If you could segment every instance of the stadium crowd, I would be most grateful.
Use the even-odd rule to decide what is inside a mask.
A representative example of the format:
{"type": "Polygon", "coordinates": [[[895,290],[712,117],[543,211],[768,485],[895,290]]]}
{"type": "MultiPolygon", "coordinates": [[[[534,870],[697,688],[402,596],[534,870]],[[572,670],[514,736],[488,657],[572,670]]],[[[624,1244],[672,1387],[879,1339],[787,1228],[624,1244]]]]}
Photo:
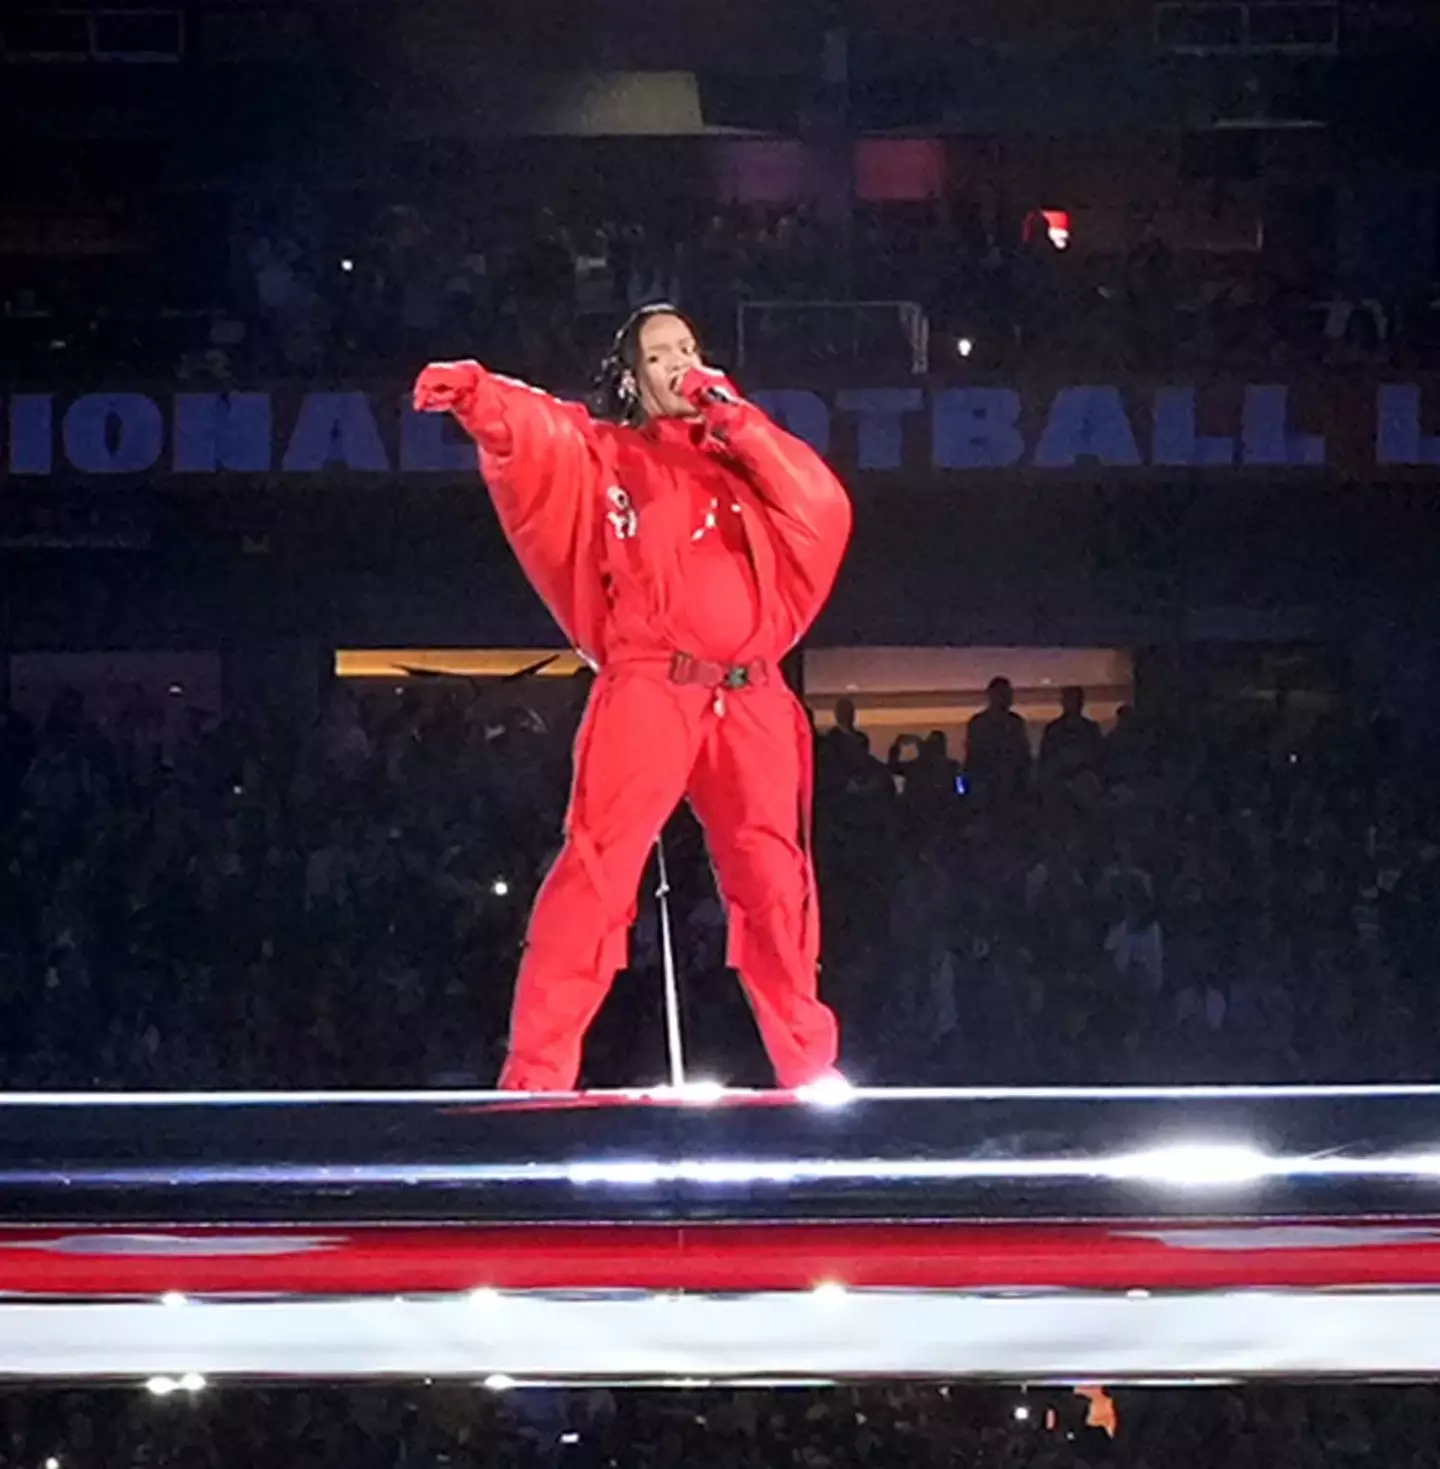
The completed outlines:
{"type": "Polygon", "coordinates": [[[780,303],[750,315],[743,366],[779,370],[861,360],[870,368],[905,371],[926,355],[894,311],[880,312],[858,342],[851,317],[782,309],[803,301],[915,302],[926,315],[931,366],[964,357],[974,369],[1012,370],[1033,362],[1137,371],[1424,364],[1440,344],[1440,318],[1431,299],[1381,299],[1354,281],[1283,278],[1262,264],[1180,250],[1154,227],[1138,227],[1129,253],[1096,256],[1036,213],[1009,215],[971,203],[861,209],[843,247],[804,209],[732,208],[621,219],[572,211],[468,221],[380,199],[362,215],[326,209],[320,197],[288,195],[233,225],[229,267],[198,283],[187,235],[183,271],[149,259],[107,265],[90,281],[74,269],[29,280],[17,271],[0,295],[0,338],[10,373],[99,378],[140,374],[214,383],[280,376],[405,374],[417,362],[464,353],[556,385],[583,381],[616,321],[647,300],[675,299],[700,323],[713,353],[734,365],[741,303],[780,303]]]}
{"type": "MultiPolygon", "coordinates": [[[[846,1024],[846,1067],[860,1080],[966,1083],[1394,1079],[1429,1075],[1439,1016],[1429,969],[1440,939],[1440,807],[1387,725],[1335,717],[1300,732],[1284,719],[1215,731],[1162,726],[1129,712],[1103,737],[1071,694],[1068,714],[1033,744],[998,678],[957,762],[939,734],[874,753],[848,707],[818,740],[817,849],[827,930],[824,987],[846,1024]]],[[[139,701],[99,728],[76,695],[61,697],[38,729],[13,712],[0,721],[0,1087],[488,1084],[495,1072],[526,909],[557,840],[565,800],[569,743],[586,687],[577,676],[564,714],[542,722],[515,687],[432,684],[360,700],[338,683],[322,716],[308,726],[279,709],[239,709],[222,720],[175,720],[139,701]]],[[[766,1068],[737,987],[723,972],[723,922],[696,825],[681,813],[668,831],[687,1022],[696,1073],[761,1084],[766,1068]]],[[[591,1084],[634,1084],[664,1077],[653,878],[647,880],[627,970],[595,1033],[585,1073],[591,1084]]]]}
{"type": "Polygon", "coordinates": [[[486,1392],[478,1386],[217,1389],[157,1399],[129,1389],[9,1392],[0,1396],[1,1459],[8,1469],[53,1465],[60,1469],[241,1469],[281,1453],[297,1469],[339,1465],[383,1469],[401,1465],[553,1469],[850,1469],[861,1466],[970,1464],[992,1469],[1149,1469],[1158,1464],[1190,1469],[1226,1464],[1246,1469],[1278,1462],[1304,1469],[1383,1462],[1407,1469],[1431,1462],[1440,1404],[1434,1387],[1271,1386],[1256,1388],[1017,1393],[993,1388],[938,1385],[860,1385],[841,1389],[486,1392]]]}

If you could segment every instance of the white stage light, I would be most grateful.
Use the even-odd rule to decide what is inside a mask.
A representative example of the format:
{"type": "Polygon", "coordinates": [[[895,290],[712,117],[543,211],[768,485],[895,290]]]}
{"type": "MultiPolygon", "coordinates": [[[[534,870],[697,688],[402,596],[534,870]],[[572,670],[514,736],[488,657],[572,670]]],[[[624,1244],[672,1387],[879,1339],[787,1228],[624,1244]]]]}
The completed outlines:
{"type": "Polygon", "coordinates": [[[678,1088],[678,1096],[681,1101],[697,1105],[711,1105],[721,1100],[724,1094],[724,1087],[720,1082],[706,1079],[689,1082],[678,1088]]]}
{"type": "Polygon", "coordinates": [[[855,1088],[842,1077],[834,1076],[825,1078],[798,1089],[797,1097],[804,1102],[821,1107],[842,1107],[854,1100],[855,1088]]]}
{"type": "Polygon", "coordinates": [[[1276,1162],[1250,1146],[1194,1144],[1166,1147],[1115,1159],[1104,1171],[1112,1178],[1202,1187],[1255,1183],[1276,1172],[1276,1162]]]}
{"type": "Polygon", "coordinates": [[[618,1162],[614,1163],[579,1164],[565,1165],[567,1180],[578,1185],[597,1184],[634,1185],[643,1186],[656,1184],[665,1180],[668,1172],[666,1165],[654,1162],[618,1162]]]}

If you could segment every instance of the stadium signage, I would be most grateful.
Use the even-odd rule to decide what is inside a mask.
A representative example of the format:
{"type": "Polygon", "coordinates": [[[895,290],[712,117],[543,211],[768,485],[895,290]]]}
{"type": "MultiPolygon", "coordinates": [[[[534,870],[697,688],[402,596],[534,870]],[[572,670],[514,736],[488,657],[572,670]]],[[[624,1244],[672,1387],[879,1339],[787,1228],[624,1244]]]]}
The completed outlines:
{"type": "MultiPolygon", "coordinates": [[[[1440,466],[1440,434],[1425,430],[1425,388],[1419,383],[1365,384],[1361,402],[1349,386],[1343,406],[1308,384],[1302,391],[1283,384],[1089,385],[1025,388],[987,383],[956,386],[757,390],[754,395],[783,423],[848,470],[928,472],[1223,469],[1228,468],[1367,471],[1440,466]]],[[[0,472],[12,478],[458,475],[475,469],[474,449],[447,420],[413,413],[394,389],[148,393],[110,390],[71,396],[37,392],[8,395],[0,419],[6,429],[0,472]]]]}

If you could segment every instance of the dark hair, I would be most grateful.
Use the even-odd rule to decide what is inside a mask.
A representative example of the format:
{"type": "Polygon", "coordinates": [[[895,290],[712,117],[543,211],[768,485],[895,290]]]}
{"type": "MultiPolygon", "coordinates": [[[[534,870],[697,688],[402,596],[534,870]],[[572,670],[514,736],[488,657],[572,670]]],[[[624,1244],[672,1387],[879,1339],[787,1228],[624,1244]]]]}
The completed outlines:
{"type": "Polygon", "coordinates": [[[592,408],[596,417],[636,427],[643,418],[638,392],[634,386],[634,376],[639,364],[640,336],[645,323],[653,317],[665,315],[677,317],[694,333],[694,325],[680,309],[668,302],[657,302],[642,306],[633,312],[616,333],[594,381],[592,408]]]}

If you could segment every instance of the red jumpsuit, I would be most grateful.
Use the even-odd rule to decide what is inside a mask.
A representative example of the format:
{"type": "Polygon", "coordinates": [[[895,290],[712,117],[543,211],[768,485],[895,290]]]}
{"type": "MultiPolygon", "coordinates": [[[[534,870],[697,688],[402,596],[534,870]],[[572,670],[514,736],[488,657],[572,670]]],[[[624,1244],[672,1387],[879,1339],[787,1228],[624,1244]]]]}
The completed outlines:
{"type": "Polygon", "coordinates": [[[812,735],[804,712],[777,667],[813,621],[830,591],[848,540],[852,514],[846,492],[818,455],[747,402],[716,408],[700,420],[658,419],[639,430],[594,420],[584,409],[464,363],[465,378],[453,412],[479,445],[482,472],[518,560],[570,640],[600,670],[574,747],[575,773],[563,848],[537,897],[516,989],[503,1089],[573,1090],[585,1035],[625,957],[642,869],[663,825],[681,799],[688,798],[704,828],[729,923],[728,962],[738,970],[781,1087],[796,1088],[832,1072],[839,1042],[834,1014],[817,998],[818,910],[809,844],[812,735]]]}

